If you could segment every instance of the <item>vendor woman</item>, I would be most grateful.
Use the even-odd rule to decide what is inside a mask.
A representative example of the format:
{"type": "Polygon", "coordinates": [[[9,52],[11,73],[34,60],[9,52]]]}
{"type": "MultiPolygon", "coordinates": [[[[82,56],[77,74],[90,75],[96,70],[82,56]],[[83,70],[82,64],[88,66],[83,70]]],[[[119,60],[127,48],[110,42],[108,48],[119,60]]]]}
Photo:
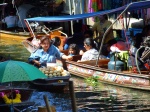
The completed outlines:
{"type": "Polygon", "coordinates": [[[40,44],[41,48],[40,48],[31,54],[31,55],[28,59],[29,63],[30,63],[36,66],[37,67],[41,67],[46,66],[46,63],[56,63],[56,59],[59,59],[60,61],[61,58],[67,60],[72,60],[72,56],[67,56],[60,52],[58,48],[55,47],[55,46],[50,43],[50,38],[48,36],[44,36],[40,38],[40,44]]]}

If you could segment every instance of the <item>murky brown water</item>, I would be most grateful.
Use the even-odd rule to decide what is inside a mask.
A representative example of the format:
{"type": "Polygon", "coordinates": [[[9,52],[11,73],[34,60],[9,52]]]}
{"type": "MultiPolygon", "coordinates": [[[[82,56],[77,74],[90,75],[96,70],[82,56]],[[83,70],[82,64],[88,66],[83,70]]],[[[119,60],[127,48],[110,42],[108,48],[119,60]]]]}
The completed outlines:
{"type": "Polygon", "coordinates": [[[8,37],[2,37],[0,34],[0,56],[5,56],[3,57],[9,58],[13,60],[23,61],[27,61],[28,58],[30,54],[24,47],[22,43],[22,42],[24,38],[25,37],[22,37],[20,36],[21,39],[8,37]]]}
{"type": "MultiPolygon", "coordinates": [[[[84,80],[73,76],[72,78],[74,82],[75,88],[76,100],[77,104],[78,112],[125,112],[150,112],[150,92],[131,89],[112,86],[100,83],[97,89],[93,90],[93,87],[87,85],[84,80]]],[[[35,101],[35,105],[26,109],[22,110],[22,112],[33,112],[37,112],[38,105],[39,106],[44,106],[45,104],[44,100],[43,99],[43,95],[47,95],[49,100],[49,104],[53,105],[56,107],[56,111],[59,112],[72,112],[71,105],[71,101],[70,97],[68,93],[61,94],[57,93],[52,93],[40,91],[36,90],[33,94],[30,100],[35,101]]],[[[23,46],[22,44],[22,40],[17,39],[5,38],[0,37],[0,56],[10,57],[10,59],[17,60],[26,61],[30,54],[23,46]]],[[[25,85],[26,88],[30,85],[25,85]]]]}

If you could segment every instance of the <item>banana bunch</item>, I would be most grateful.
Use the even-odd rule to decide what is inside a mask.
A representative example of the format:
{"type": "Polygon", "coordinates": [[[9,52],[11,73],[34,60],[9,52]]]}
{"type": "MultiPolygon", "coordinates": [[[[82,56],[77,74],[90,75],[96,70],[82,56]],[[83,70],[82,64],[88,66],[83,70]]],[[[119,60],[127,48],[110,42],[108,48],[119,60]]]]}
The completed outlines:
{"type": "Polygon", "coordinates": [[[46,76],[51,77],[65,76],[69,76],[71,74],[69,72],[63,69],[63,67],[59,66],[55,66],[57,67],[51,67],[43,68],[39,68],[39,70],[43,72],[46,76]]]}

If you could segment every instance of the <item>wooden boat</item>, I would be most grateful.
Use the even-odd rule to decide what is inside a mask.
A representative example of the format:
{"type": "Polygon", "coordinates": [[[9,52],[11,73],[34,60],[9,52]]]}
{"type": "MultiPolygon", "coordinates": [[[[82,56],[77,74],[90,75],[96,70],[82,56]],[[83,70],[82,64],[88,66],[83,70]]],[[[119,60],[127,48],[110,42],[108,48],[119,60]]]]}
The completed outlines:
{"type": "Polygon", "coordinates": [[[72,74],[76,76],[78,76],[84,78],[93,77],[93,76],[98,78],[99,81],[105,83],[120,86],[126,87],[139,89],[144,90],[150,90],[150,78],[148,74],[147,75],[144,73],[148,73],[148,71],[141,71],[142,73],[143,74],[133,73],[130,71],[120,71],[108,70],[107,67],[109,60],[110,59],[100,59],[98,63],[99,68],[95,66],[96,60],[90,61],[79,62],[71,61],[66,61],[68,71],[72,74]]]}
{"type": "MultiPolygon", "coordinates": [[[[1,37],[0,40],[5,40],[7,43],[12,43],[13,41],[13,45],[14,44],[18,43],[16,44],[21,43],[22,43],[22,41],[26,40],[29,36],[29,32],[17,32],[19,33],[15,32],[8,31],[2,30],[0,30],[1,37]]],[[[2,42],[3,41],[1,41],[1,42],[2,42]]]]}
{"type": "MultiPolygon", "coordinates": [[[[145,90],[150,90],[150,84],[149,79],[150,79],[148,74],[146,75],[145,71],[141,71],[142,73],[143,74],[136,73],[132,73],[129,71],[118,71],[108,70],[108,64],[109,60],[107,59],[100,59],[97,66],[96,61],[97,60],[81,62],[70,61],[66,61],[66,65],[69,72],[74,75],[85,78],[87,77],[96,76],[98,77],[99,81],[106,83],[120,86],[133,88],[145,90]]],[[[141,2],[133,2],[128,5],[123,6],[115,9],[103,11],[98,11],[100,12],[82,14],[72,15],[67,16],[47,17],[39,17],[31,18],[24,20],[28,23],[34,21],[54,22],[60,22],[71,21],[81,19],[98,16],[101,15],[105,14],[116,13],[121,12],[121,13],[108,29],[106,30],[101,43],[102,43],[99,52],[100,55],[104,39],[106,35],[110,29],[120,17],[121,16],[127,11],[138,10],[142,8],[149,8],[150,6],[150,1],[143,1],[141,2]]]]}
{"type": "MultiPolygon", "coordinates": [[[[34,90],[33,89],[19,88],[13,88],[13,89],[9,87],[5,86],[2,86],[1,84],[0,89],[0,93],[5,93],[3,94],[7,95],[8,98],[10,98],[13,92],[13,96],[15,99],[16,95],[15,90],[17,90],[21,93],[19,93],[21,96],[20,100],[22,101],[19,103],[13,103],[13,105],[15,112],[16,112],[17,109],[17,111],[18,112],[18,110],[21,110],[30,106],[34,105],[35,102],[30,102],[29,100],[34,90]]],[[[10,108],[12,104],[10,103],[6,103],[2,97],[1,95],[0,98],[0,110],[3,112],[9,112],[10,110],[10,108]]]]}
{"type": "Polygon", "coordinates": [[[52,92],[56,92],[61,93],[59,92],[64,92],[65,88],[67,87],[69,82],[70,76],[60,76],[58,77],[53,77],[45,79],[37,79],[33,81],[30,82],[32,88],[35,88],[39,90],[47,91],[52,92]]]}
{"type": "Polygon", "coordinates": [[[63,50],[63,47],[65,43],[67,38],[67,34],[66,34],[61,31],[62,29],[62,27],[52,30],[50,31],[47,27],[45,28],[49,30],[48,31],[44,29],[43,30],[44,33],[38,34],[37,33],[35,38],[34,39],[35,34],[33,32],[33,35],[28,37],[27,39],[23,41],[23,44],[26,49],[31,53],[37,49],[38,47],[37,42],[38,44],[38,41],[41,37],[45,35],[45,36],[49,36],[50,39],[51,37],[51,39],[57,36],[59,39],[60,37],[60,46],[58,46],[60,50],[63,50]]]}

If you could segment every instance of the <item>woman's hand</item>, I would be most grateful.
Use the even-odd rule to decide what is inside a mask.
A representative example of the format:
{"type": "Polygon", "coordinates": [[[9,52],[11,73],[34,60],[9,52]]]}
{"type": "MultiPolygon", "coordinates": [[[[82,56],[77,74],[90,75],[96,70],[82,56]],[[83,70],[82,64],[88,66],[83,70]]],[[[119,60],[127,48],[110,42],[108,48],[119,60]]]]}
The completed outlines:
{"type": "Polygon", "coordinates": [[[63,59],[71,61],[73,58],[74,57],[70,56],[63,55],[62,58],[63,59]]]}
{"type": "Polygon", "coordinates": [[[71,56],[67,56],[66,60],[72,61],[71,60],[74,58],[71,56]]]}
{"type": "Polygon", "coordinates": [[[41,66],[41,63],[39,61],[35,60],[32,62],[35,62],[33,63],[39,67],[41,66]]]}

